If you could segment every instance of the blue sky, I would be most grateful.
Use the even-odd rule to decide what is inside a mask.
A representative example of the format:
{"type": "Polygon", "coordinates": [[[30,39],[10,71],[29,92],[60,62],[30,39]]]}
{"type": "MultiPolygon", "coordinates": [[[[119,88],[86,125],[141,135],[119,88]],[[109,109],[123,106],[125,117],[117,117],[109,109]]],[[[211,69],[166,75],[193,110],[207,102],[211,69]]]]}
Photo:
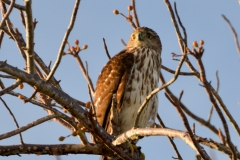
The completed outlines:
{"type": "MultiPolygon", "coordinates": [[[[240,89],[239,58],[233,37],[228,25],[221,16],[223,14],[230,20],[238,33],[240,34],[240,21],[239,17],[240,11],[240,7],[237,1],[201,1],[177,1],[177,6],[179,14],[188,34],[188,44],[190,47],[193,41],[205,40],[205,52],[202,59],[206,70],[207,78],[215,88],[216,84],[215,71],[219,70],[220,86],[219,94],[238,123],[240,125],[240,107],[238,103],[240,99],[239,95],[240,89]]],[[[133,29],[123,17],[113,14],[113,10],[117,9],[122,13],[127,14],[127,6],[130,5],[130,1],[86,1],[81,2],[75,25],[68,42],[73,45],[75,40],[79,38],[80,46],[87,44],[88,49],[80,53],[82,60],[88,62],[89,68],[89,74],[94,84],[103,66],[108,60],[103,47],[102,38],[106,38],[107,46],[112,57],[124,48],[120,40],[123,39],[126,43],[133,29]]],[[[52,1],[43,0],[39,1],[33,1],[33,17],[37,19],[38,23],[35,31],[35,50],[45,63],[54,62],[64,34],[68,26],[73,6],[75,1],[71,0],[65,1],[52,1]]],[[[161,39],[163,48],[162,53],[162,64],[172,69],[176,68],[178,62],[172,60],[171,55],[172,52],[180,54],[180,50],[175,32],[170,17],[169,13],[163,1],[152,0],[146,1],[140,0],[136,2],[138,15],[141,26],[146,26],[156,31],[161,39]]],[[[203,87],[199,86],[199,81],[194,77],[188,77],[180,76],[175,83],[170,86],[173,93],[178,96],[181,90],[184,90],[182,101],[191,111],[204,118],[207,119],[211,105],[203,87]]],[[[85,102],[89,100],[86,82],[74,58],[70,56],[64,56],[61,63],[55,75],[65,92],[78,99],[85,102]]],[[[79,139],[71,137],[62,142],[58,142],[58,137],[70,134],[70,131],[59,125],[58,123],[51,121],[40,125],[29,130],[23,133],[24,143],[45,144],[79,143],[79,139]]],[[[138,145],[140,145],[147,159],[171,159],[175,154],[166,137],[148,137],[139,141],[138,145]]],[[[16,98],[4,94],[3,98],[12,110],[21,126],[25,125],[38,118],[46,116],[46,112],[42,109],[36,106],[29,104],[25,104],[16,98]]],[[[165,99],[164,92],[159,92],[159,113],[167,127],[173,128],[181,130],[186,130],[174,107],[165,99]]],[[[14,42],[5,35],[0,52],[1,56],[0,60],[6,60],[7,58],[8,63],[21,69],[24,68],[24,63],[14,42]]],[[[3,105],[1,103],[0,108],[0,134],[16,129],[15,124],[3,105]]],[[[184,159],[194,159],[195,152],[181,140],[174,139],[184,159]]],[[[203,137],[209,137],[217,141],[221,141],[217,137],[200,124],[196,123],[196,134],[203,137]]],[[[19,29],[24,36],[25,34],[17,10],[13,10],[10,17],[14,27],[19,29]]],[[[90,160],[99,159],[98,156],[76,155],[70,155],[66,156],[62,156],[62,160],[79,159],[84,159],[88,158],[90,160]]],[[[53,156],[22,155],[23,159],[50,160],[55,159],[53,156]]],[[[205,148],[209,155],[219,160],[227,159],[227,155],[205,148]]],[[[19,144],[19,136],[0,141],[0,145],[6,145],[19,144]]],[[[240,144],[239,137],[229,122],[232,139],[239,148],[240,144]]],[[[23,90],[16,89],[16,91],[28,96],[32,94],[33,91],[26,83],[23,90]]],[[[222,125],[215,111],[211,122],[218,128],[222,128],[222,125]]],[[[173,75],[166,72],[162,71],[166,80],[170,80],[173,75]]],[[[9,156],[1,159],[18,160],[19,156],[9,156]]],[[[6,86],[10,85],[14,81],[4,81],[6,86]]],[[[191,62],[197,67],[195,59],[190,57],[191,62]]],[[[181,71],[189,71],[189,69],[184,65],[181,71]]],[[[188,118],[190,124],[195,123],[192,119],[188,118]]],[[[22,4],[22,1],[16,0],[16,3],[22,4]]]]}

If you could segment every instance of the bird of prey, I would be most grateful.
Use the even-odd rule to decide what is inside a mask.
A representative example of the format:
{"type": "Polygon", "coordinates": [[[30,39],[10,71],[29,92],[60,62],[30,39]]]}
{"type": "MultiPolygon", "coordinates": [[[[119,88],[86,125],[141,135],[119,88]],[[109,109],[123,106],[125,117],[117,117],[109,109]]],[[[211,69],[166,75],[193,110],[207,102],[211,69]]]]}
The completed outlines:
{"type": "MultiPolygon", "coordinates": [[[[160,39],[156,32],[149,28],[145,27],[139,27],[134,30],[126,47],[126,48],[109,60],[109,61],[103,68],[97,80],[94,102],[96,114],[96,118],[99,124],[110,134],[112,128],[109,121],[112,98],[113,94],[115,94],[117,98],[117,109],[119,116],[119,122],[120,134],[130,130],[133,126],[139,109],[144,100],[154,89],[158,87],[159,78],[161,63],[161,53],[162,47],[160,39]]],[[[151,126],[154,122],[158,108],[158,97],[156,93],[150,100],[145,107],[140,117],[137,125],[142,128],[151,126]]]]}

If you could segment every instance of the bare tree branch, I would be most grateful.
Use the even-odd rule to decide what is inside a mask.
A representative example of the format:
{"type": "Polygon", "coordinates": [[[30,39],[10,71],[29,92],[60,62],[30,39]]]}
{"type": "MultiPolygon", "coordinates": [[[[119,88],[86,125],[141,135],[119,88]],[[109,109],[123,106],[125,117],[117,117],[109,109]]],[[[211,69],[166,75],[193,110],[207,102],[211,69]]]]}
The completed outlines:
{"type": "MultiPolygon", "coordinates": [[[[169,141],[171,144],[177,156],[177,159],[182,160],[183,160],[178,150],[176,145],[175,144],[173,140],[173,138],[168,136],[169,141]]],[[[157,118],[159,122],[162,127],[162,128],[166,128],[162,120],[159,115],[160,114],[157,114],[157,118]]]]}
{"type": "Polygon", "coordinates": [[[197,58],[197,62],[200,69],[200,79],[203,84],[206,91],[212,104],[217,112],[222,122],[226,136],[226,139],[227,143],[232,151],[232,160],[236,160],[237,158],[236,154],[235,147],[232,143],[230,135],[228,126],[224,116],[221,111],[213,96],[213,93],[211,91],[211,87],[209,85],[208,80],[207,82],[204,66],[202,62],[201,57],[199,58],[197,58]]]}
{"type": "MultiPolygon", "coordinates": [[[[217,128],[210,123],[209,123],[205,120],[201,118],[195,114],[190,111],[181,101],[180,104],[180,105],[184,112],[190,116],[192,118],[197,121],[201,124],[207,127],[208,128],[217,135],[218,133],[218,132],[217,128]]],[[[172,100],[175,101],[177,100],[177,98],[171,91],[167,86],[166,88],[164,88],[165,91],[172,100]]],[[[160,74],[160,80],[162,83],[163,85],[165,82],[165,80],[162,74],[160,74]]]]}
{"type": "Polygon", "coordinates": [[[46,79],[48,82],[51,79],[58,67],[61,61],[62,55],[63,52],[67,41],[70,34],[74,25],[76,18],[78,10],[80,4],[80,0],[76,0],[72,14],[71,18],[70,23],[66,32],[63,39],[60,47],[58,53],[57,59],[51,71],[48,75],[46,79]]]}
{"type": "Polygon", "coordinates": [[[190,126],[189,125],[187,118],[184,114],[182,110],[181,109],[180,104],[183,93],[183,91],[181,91],[180,96],[178,100],[179,101],[172,101],[172,100],[166,93],[165,95],[173,105],[174,105],[178,112],[180,116],[181,117],[185,127],[187,129],[188,133],[189,134],[192,141],[197,150],[197,153],[205,160],[209,160],[211,159],[206,152],[203,147],[200,146],[198,142],[197,142],[193,133],[190,126]]]}
{"type": "Polygon", "coordinates": [[[136,11],[136,9],[135,0],[132,0],[133,13],[133,17],[136,24],[136,27],[140,27],[139,21],[138,18],[136,11]]]}
{"type": "Polygon", "coordinates": [[[113,155],[113,153],[109,150],[102,144],[92,144],[88,145],[76,144],[53,144],[51,145],[47,144],[43,145],[35,144],[26,144],[22,145],[18,145],[4,146],[0,146],[0,155],[3,156],[15,155],[24,154],[51,155],[59,155],[78,154],[88,154],[99,155],[103,153],[110,156],[111,155],[113,155]]]}
{"type": "MultiPolygon", "coordinates": [[[[21,10],[25,10],[25,6],[20,5],[15,3],[13,6],[13,7],[18,9],[21,10]]],[[[12,1],[6,0],[0,0],[3,2],[9,5],[10,5],[12,1]]]]}
{"type": "MultiPolygon", "coordinates": [[[[19,126],[17,121],[14,115],[11,110],[3,99],[0,97],[0,99],[9,112],[13,119],[18,129],[19,129],[19,126]]],[[[24,144],[22,136],[22,135],[19,131],[20,140],[21,144],[24,144]]]]}
{"type": "MultiPolygon", "coordinates": [[[[88,131],[93,132],[93,130],[87,117],[86,116],[86,111],[77,104],[75,100],[74,100],[67,94],[41,79],[38,76],[30,75],[20,70],[5,63],[1,61],[0,62],[0,71],[2,71],[16,77],[20,79],[24,82],[30,84],[28,85],[35,86],[38,90],[38,91],[46,95],[47,95],[53,99],[58,103],[66,108],[72,116],[76,117],[83,125],[88,131]]],[[[98,125],[99,134],[107,139],[112,140],[112,138],[102,127],[98,125]]]]}
{"type": "MultiPolygon", "coordinates": [[[[44,117],[34,121],[22,127],[19,127],[17,124],[18,129],[5,133],[1,135],[0,136],[0,140],[8,138],[13,136],[17,134],[20,134],[21,136],[21,133],[33,127],[45,122],[54,118],[58,117],[58,115],[51,115],[44,117]]],[[[0,98],[2,101],[1,97],[0,98]]]]}
{"type": "Polygon", "coordinates": [[[26,49],[25,51],[27,59],[27,70],[29,74],[34,74],[35,68],[33,67],[35,67],[33,54],[34,50],[34,29],[33,25],[32,8],[32,0],[24,0],[25,4],[25,8],[26,8],[25,12],[26,16],[25,15],[26,29],[26,49]]]}
{"type": "MultiPolygon", "coordinates": [[[[220,81],[219,80],[218,71],[216,71],[216,78],[217,82],[216,91],[218,94],[219,88],[220,84],[219,86],[220,81]]],[[[211,107],[208,118],[208,122],[210,122],[212,115],[214,107],[212,105],[211,107]]]]}
{"type": "Polygon", "coordinates": [[[104,38],[103,37],[104,48],[107,55],[110,60],[111,58],[111,57],[108,51],[108,49],[104,38]]]}
{"type": "Polygon", "coordinates": [[[80,68],[83,74],[83,75],[87,81],[87,82],[89,85],[92,95],[94,95],[95,91],[94,87],[93,86],[92,80],[91,79],[88,75],[86,70],[82,62],[81,58],[78,53],[75,53],[74,56],[77,61],[80,68]]]}
{"type": "MultiPolygon", "coordinates": [[[[170,69],[163,65],[161,65],[161,69],[163,69],[168,72],[174,74],[175,74],[175,71],[170,69]]],[[[196,73],[187,72],[179,72],[179,75],[190,76],[196,75],[194,74],[196,73]]]]}
{"type": "Polygon", "coordinates": [[[1,96],[13,90],[19,86],[20,83],[21,85],[21,80],[17,80],[14,84],[6,88],[5,88],[0,91],[0,96],[1,96]]]}
{"type": "Polygon", "coordinates": [[[15,0],[12,0],[11,2],[8,10],[4,16],[2,20],[0,25],[0,29],[2,29],[3,25],[5,22],[5,21],[9,16],[12,10],[15,3],[15,0]]]}
{"type": "Polygon", "coordinates": [[[240,54],[240,45],[238,40],[238,36],[237,33],[231,23],[226,17],[225,15],[222,15],[223,19],[227,22],[234,36],[234,38],[236,45],[238,53],[240,54]]]}

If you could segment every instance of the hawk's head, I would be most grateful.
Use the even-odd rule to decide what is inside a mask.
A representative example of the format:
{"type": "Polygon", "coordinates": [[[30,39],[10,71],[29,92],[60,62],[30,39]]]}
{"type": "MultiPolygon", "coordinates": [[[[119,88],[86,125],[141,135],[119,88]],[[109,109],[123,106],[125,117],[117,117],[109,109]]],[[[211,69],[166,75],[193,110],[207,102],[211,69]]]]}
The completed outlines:
{"type": "Polygon", "coordinates": [[[150,29],[146,27],[137,27],[133,32],[130,37],[130,39],[126,47],[127,48],[144,47],[150,48],[155,50],[160,53],[162,48],[160,39],[156,32],[151,29],[150,29]]]}

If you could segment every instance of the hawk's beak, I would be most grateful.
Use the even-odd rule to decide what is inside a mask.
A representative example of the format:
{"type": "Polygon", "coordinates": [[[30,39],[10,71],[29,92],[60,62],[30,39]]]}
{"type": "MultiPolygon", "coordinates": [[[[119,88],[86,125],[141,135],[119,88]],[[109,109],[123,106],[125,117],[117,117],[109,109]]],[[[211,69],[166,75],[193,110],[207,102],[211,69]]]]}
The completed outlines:
{"type": "Polygon", "coordinates": [[[143,38],[143,33],[141,32],[139,32],[137,36],[137,38],[139,41],[143,41],[144,37],[143,38]]]}

